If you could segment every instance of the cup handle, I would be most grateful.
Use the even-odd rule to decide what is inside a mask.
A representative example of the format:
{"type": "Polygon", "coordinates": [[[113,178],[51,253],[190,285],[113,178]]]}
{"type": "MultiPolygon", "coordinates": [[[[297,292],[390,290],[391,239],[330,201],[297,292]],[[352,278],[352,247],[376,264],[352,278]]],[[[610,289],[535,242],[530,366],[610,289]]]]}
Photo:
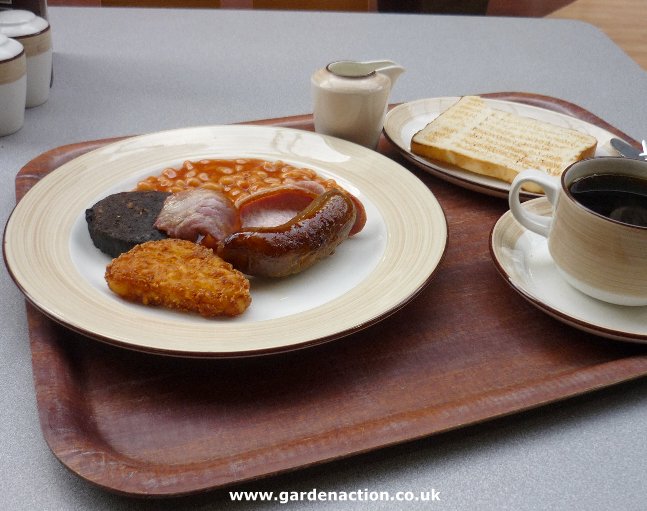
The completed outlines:
{"type": "Polygon", "coordinates": [[[549,176],[542,172],[535,170],[527,170],[518,174],[512,182],[508,198],[509,206],[513,217],[525,228],[547,238],[552,221],[552,216],[543,216],[533,213],[522,207],[520,199],[520,192],[524,183],[530,182],[541,186],[544,190],[546,197],[553,207],[553,213],[560,188],[559,179],[549,176]]]}

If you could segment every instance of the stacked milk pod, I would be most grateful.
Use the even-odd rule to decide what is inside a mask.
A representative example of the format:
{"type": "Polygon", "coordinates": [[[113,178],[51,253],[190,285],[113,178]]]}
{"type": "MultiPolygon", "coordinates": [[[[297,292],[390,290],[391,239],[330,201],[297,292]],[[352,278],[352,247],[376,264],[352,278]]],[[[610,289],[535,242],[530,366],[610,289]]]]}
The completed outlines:
{"type": "Polygon", "coordinates": [[[20,129],[24,122],[24,109],[34,107],[44,103],[48,100],[52,69],[52,43],[50,26],[46,20],[27,10],[9,10],[0,12],[0,136],[12,133],[20,129]]]}

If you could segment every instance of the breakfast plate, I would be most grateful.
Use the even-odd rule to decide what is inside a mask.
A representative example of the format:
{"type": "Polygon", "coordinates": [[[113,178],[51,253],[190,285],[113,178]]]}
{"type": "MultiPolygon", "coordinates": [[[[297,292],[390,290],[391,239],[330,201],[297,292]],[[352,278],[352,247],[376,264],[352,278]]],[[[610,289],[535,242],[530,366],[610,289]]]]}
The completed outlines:
{"type": "MultiPolygon", "coordinates": [[[[384,125],[385,136],[391,141],[402,155],[421,169],[448,181],[468,189],[494,196],[507,198],[510,187],[508,183],[486,176],[467,171],[447,163],[427,159],[412,153],[410,149],[410,141],[414,134],[459,100],[461,97],[438,97],[409,102],[398,105],[387,113],[384,125]]],[[[596,137],[598,142],[595,156],[618,155],[610,146],[608,141],[616,135],[600,127],[568,115],[532,105],[498,99],[483,97],[489,107],[580,131],[596,137]]],[[[537,197],[539,195],[524,191],[525,198],[537,197]]]]}
{"type": "MultiPolygon", "coordinates": [[[[568,284],[560,275],[549,253],[546,238],[529,231],[520,225],[508,210],[495,224],[490,237],[490,251],[498,271],[511,287],[532,304],[557,319],[578,329],[612,339],[642,343],[647,343],[647,307],[619,306],[600,301],[585,295],[568,284]]],[[[522,206],[540,215],[548,215],[551,211],[551,204],[543,197],[525,202],[522,206]]]]}
{"type": "Polygon", "coordinates": [[[73,330],[96,339],[135,350],[181,356],[210,357],[233,357],[285,351],[333,340],[374,324],[408,303],[427,284],[444,254],[447,240],[447,222],[440,205],[426,185],[399,164],[375,152],[342,140],[295,129],[261,126],[240,125],[186,128],[144,135],[117,141],[78,157],[45,176],[18,203],[6,224],[3,248],[8,271],[27,299],[46,315],[73,330]],[[103,276],[110,259],[92,245],[85,220],[85,210],[109,194],[133,189],[139,180],[189,159],[253,157],[311,168],[324,177],[332,178],[363,202],[368,216],[365,228],[338,247],[336,253],[304,272],[284,279],[251,279],[252,305],[237,318],[213,319],[125,302],[109,290],[103,276]]]}

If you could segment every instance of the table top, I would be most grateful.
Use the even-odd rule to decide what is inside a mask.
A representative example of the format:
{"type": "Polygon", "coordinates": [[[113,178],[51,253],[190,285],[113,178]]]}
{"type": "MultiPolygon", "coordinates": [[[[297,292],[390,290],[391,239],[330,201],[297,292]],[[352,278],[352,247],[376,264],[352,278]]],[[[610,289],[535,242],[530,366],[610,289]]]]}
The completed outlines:
{"type": "MultiPolygon", "coordinates": [[[[309,77],[314,70],[333,60],[390,58],[407,68],[390,97],[392,103],[431,97],[514,90],[554,96],[580,105],[636,139],[645,138],[647,74],[595,27],[567,20],[411,15],[199,10],[59,8],[49,8],[54,44],[54,83],[48,103],[27,111],[23,130],[0,139],[0,170],[3,180],[0,214],[4,224],[14,203],[13,177],[26,162],[50,148],[79,141],[209,124],[222,124],[311,112],[309,77]]],[[[640,509],[644,504],[647,404],[647,382],[643,379],[517,415],[248,484],[230,490],[289,492],[347,491],[353,502],[293,502],[294,508],[343,509],[393,509],[392,502],[370,501],[370,492],[429,492],[437,509],[640,509]]],[[[86,484],[59,464],[42,438],[36,408],[23,298],[4,269],[0,274],[3,333],[0,379],[3,388],[0,421],[0,499],[7,509],[178,509],[232,508],[228,489],[174,501],[139,501],[111,494],[86,484]]],[[[279,500],[268,503],[238,503],[235,509],[282,508],[279,500]]],[[[401,505],[412,510],[421,504],[413,502],[401,505]]]]}

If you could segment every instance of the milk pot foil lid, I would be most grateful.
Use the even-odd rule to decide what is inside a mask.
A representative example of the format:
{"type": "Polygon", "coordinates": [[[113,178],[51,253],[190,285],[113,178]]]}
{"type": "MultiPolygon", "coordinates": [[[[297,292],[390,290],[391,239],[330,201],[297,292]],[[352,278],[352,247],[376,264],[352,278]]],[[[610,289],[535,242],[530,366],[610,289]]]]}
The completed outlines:
{"type": "Polygon", "coordinates": [[[12,39],[0,33],[0,63],[11,60],[19,56],[24,50],[23,46],[19,42],[12,39]]]}
{"type": "Polygon", "coordinates": [[[40,17],[29,11],[23,10],[8,10],[6,11],[0,11],[0,33],[10,37],[21,37],[33,35],[41,33],[49,27],[48,23],[45,19],[40,17]]]}

